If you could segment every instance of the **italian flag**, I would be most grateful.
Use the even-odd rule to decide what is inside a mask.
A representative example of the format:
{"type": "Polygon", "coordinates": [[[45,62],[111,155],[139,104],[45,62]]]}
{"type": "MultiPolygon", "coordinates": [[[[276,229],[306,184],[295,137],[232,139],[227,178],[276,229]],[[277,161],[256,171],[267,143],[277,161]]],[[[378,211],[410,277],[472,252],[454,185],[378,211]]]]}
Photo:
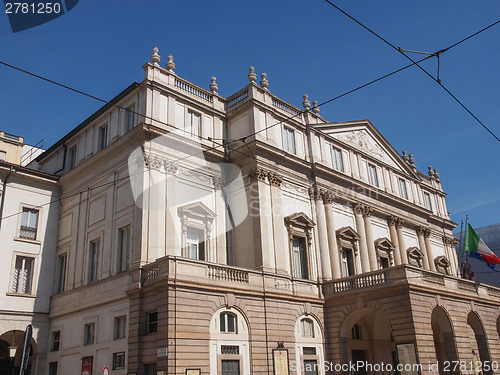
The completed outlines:
{"type": "Polygon", "coordinates": [[[465,250],[470,252],[470,256],[480,260],[484,260],[491,269],[498,270],[494,267],[496,264],[500,264],[500,260],[488,247],[472,227],[470,224],[468,224],[466,238],[465,250]]]}

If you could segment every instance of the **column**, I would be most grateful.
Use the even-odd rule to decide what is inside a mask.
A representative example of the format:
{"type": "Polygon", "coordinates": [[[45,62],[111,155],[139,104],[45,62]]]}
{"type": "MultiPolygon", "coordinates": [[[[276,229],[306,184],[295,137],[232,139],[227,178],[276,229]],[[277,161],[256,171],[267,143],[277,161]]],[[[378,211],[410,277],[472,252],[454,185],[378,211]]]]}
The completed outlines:
{"type": "Polygon", "coordinates": [[[418,240],[420,250],[423,256],[423,267],[426,269],[430,270],[429,258],[426,249],[425,241],[424,236],[425,228],[418,226],[416,229],[418,240]]]}
{"type": "Polygon", "coordinates": [[[224,198],[223,187],[223,179],[218,177],[213,178],[215,201],[215,210],[216,214],[215,223],[215,228],[213,228],[214,234],[213,238],[216,242],[215,247],[215,253],[211,261],[221,264],[228,264],[227,250],[231,251],[234,249],[226,249],[226,235],[230,234],[225,231],[231,227],[231,223],[226,223],[227,218],[226,209],[226,202],[224,198]]]}
{"type": "Polygon", "coordinates": [[[405,221],[399,218],[397,221],[396,225],[397,229],[397,233],[399,248],[401,256],[401,260],[402,264],[407,264],[408,262],[405,243],[402,229],[405,221]]]}
{"type": "Polygon", "coordinates": [[[387,216],[387,221],[389,229],[391,242],[393,243],[395,247],[394,252],[394,257],[395,265],[400,265],[401,263],[401,256],[399,248],[398,235],[397,237],[396,223],[398,219],[394,216],[387,216]]]}
{"type": "Polygon", "coordinates": [[[434,259],[432,251],[432,247],[430,242],[430,238],[431,232],[430,228],[426,228],[424,232],[425,245],[426,249],[427,257],[428,255],[430,269],[435,272],[436,272],[436,268],[435,266],[434,259]]]}
{"type": "Polygon", "coordinates": [[[332,280],[332,271],[330,261],[330,257],[328,245],[327,225],[326,224],[325,209],[323,201],[324,195],[324,190],[316,188],[314,192],[314,197],[316,205],[317,222],[318,228],[319,246],[320,256],[321,262],[322,274],[324,280],[332,280]]]}
{"type": "Polygon", "coordinates": [[[363,216],[366,235],[367,247],[369,260],[370,270],[374,271],[378,270],[377,256],[373,236],[372,226],[371,221],[371,216],[373,208],[366,206],[364,212],[363,216]]]}
{"type": "Polygon", "coordinates": [[[334,217],[332,205],[334,200],[334,194],[331,192],[327,192],[325,195],[325,209],[327,229],[328,239],[328,243],[331,267],[333,279],[342,278],[341,272],[339,252],[337,242],[334,221],[334,217]]]}
{"type": "Polygon", "coordinates": [[[284,241],[287,237],[285,234],[284,220],[283,213],[281,190],[282,177],[273,172],[268,172],[267,177],[268,177],[271,194],[271,203],[272,223],[274,242],[274,248],[276,267],[276,273],[289,274],[291,273],[291,269],[289,261],[289,245],[284,241]]]}
{"type": "Polygon", "coordinates": [[[358,203],[354,208],[354,212],[356,225],[356,229],[360,238],[359,242],[360,254],[361,266],[363,274],[370,271],[370,265],[368,252],[366,240],[366,236],[363,218],[364,206],[358,203]]]}
{"type": "Polygon", "coordinates": [[[457,274],[457,269],[455,259],[453,255],[455,252],[453,245],[453,238],[450,238],[446,236],[441,237],[443,241],[443,245],[446,257],[447,257],[450,263],[450,274],[456,276],[457,274]]]}

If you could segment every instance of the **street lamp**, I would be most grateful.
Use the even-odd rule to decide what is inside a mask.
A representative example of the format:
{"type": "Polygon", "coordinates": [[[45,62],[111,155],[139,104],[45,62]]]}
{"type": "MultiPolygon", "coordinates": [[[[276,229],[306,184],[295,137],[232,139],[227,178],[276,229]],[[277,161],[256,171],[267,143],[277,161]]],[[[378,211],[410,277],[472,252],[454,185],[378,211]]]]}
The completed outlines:
{"type": "Polygon", "coordinates": [[[15,358],[18,347],[16,346],[10,346],[8,347],[9,351],[9,355],[10,359],[11,359],[15,358]]]}

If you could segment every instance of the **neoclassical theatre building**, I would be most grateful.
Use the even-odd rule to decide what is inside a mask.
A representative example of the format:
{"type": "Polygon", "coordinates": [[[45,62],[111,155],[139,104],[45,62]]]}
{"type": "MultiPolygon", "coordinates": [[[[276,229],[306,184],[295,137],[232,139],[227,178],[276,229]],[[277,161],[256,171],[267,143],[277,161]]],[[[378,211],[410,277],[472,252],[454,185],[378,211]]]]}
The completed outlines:
{"type": "Polygon", "coordinates": [[[215,77],[206,90],[178,76],[172,56],[162,65],[156,47],[150,61],[144,65],[144,81],[131,85],[36,159],[38,169],[47,173],[58,173],[61,198],[55,276],[50,307],[50,326],[46,369],[50,375],[100,374],[105,366],[115,375],[189,374],[215,375],[360,373],[383,374],[437,373],[429,364],[439,364],[439,373],[475,374],[473,360],[490,361],[493,369],[500,358],[500,289],[457,278],[458,269],[451,223],[438,171],[431,168],[425,174],[417,170],[412,154],[399,154],[369,121],[328,122],[305,94],[301,110],[272,94],[265,73],[258,77],[251,66],[247,86],[226,99],[219,95],[215,77]],[[340,365],[354,362],[395,366],[348,369],[340,365]],[[395,370],[397,365],[420,364],[422,368],[395,370]],[[448,361],[461,361],[462,368],[445,367],[448,361]]]}

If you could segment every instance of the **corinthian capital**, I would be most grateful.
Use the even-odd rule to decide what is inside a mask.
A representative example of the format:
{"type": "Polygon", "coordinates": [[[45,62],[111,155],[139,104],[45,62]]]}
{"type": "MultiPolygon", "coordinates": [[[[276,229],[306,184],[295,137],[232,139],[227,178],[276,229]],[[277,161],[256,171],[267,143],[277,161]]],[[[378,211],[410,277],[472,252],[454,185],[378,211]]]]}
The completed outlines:
{"type": "Polygon", "coordinates": [[[273,172],[268,172],[267,175],[269,182],[271,186],[275,186],[280,187],[282,182],[283,178],[277,174],[273,172]]]}

